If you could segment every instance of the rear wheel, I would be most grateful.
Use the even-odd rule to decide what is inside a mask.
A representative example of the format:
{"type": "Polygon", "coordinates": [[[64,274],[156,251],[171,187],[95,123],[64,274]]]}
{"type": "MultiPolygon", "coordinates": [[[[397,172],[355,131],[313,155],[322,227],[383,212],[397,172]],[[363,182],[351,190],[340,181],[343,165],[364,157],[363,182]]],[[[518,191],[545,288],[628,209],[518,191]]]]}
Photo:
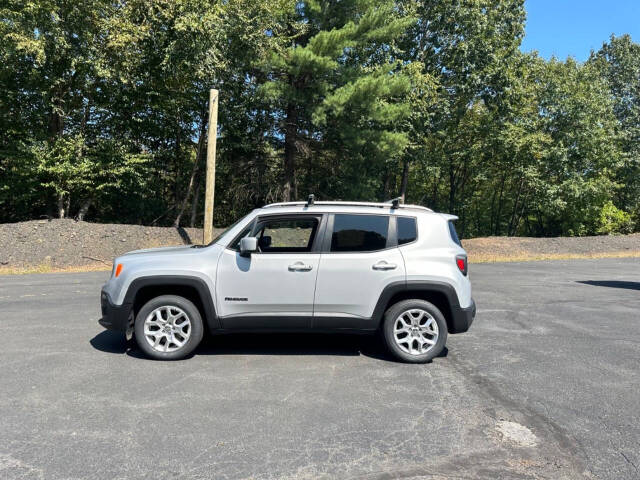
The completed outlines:
{"type": "Polygon", "coordinates": [[[446,343],[447,335],[447,326],[444,317],[438,308],[426,301],[417,299],[412,299],[399,302],[390,307],[385,314],[383,329],[385,343],[392,354],[400,360],[411,363],[426,363],[441,353],[446,343]]]}
{"type": "Polygon", "coordinates": [[[151,358],[165,360],[174,360],[181,359],[190,354],[198,346],[203,336],[203,326],[200,313],[195,305],[184,297],[169,295],[164,295],[155,298],[146,303],[137,314],[135,321],[135,335],[136,341],[141,350],[151,358]]]}

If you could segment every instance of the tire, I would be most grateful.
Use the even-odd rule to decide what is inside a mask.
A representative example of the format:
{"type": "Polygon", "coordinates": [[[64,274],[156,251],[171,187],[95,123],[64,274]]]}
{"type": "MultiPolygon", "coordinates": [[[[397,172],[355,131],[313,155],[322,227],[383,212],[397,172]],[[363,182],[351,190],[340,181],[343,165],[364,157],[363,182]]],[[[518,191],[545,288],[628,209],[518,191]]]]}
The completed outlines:
{"type": "Polygon", "coordinates": [[[152,299],[139,310],[135,320],[135,340],[139,347],[148,357],[158,360],[178,360],[184,358],[194,351],[203,338],[203,323],[199,310],[191,301],[181,296],[164,295],[152,299]]]}
{"type": "Polygon", "coordinates": [[[445,346],[447,338],[447,325],[444,317],[438,308],[429,302],[418,299],[411,299],[401,301],[393,305],[384,313],[383,336],[388,349],[397,359],[409,363],[426,363],[441,353],[445,346]]]}

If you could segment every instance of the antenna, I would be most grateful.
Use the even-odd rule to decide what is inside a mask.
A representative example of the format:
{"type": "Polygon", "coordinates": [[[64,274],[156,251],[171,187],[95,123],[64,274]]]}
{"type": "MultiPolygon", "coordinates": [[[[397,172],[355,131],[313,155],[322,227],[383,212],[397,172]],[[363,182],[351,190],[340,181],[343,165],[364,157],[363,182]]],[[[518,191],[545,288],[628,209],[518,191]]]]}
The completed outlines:
{"type": "Polygon", "coordinates": [[[314,194],[310,194],[308,197],[308,199],[306,205],[307,207],[313,205],[314,203],[314,194]]]}

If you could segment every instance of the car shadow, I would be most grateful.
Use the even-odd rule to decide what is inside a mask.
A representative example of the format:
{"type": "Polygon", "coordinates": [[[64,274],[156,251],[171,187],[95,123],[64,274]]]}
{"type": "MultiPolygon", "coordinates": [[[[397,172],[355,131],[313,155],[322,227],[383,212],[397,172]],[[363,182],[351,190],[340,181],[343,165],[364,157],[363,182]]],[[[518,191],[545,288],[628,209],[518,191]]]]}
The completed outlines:
{"type": "Polygon", "coordinates": [[[609,281],[588,280],[586,281],[579,281],[575,282],[588,285],[605,287],[627,289],[636,290],[640,290],[640,282],[626,281],[609,280],[609,281]]]}
{"type": "MultiPolygon", "coordinates": [[[[334,334],[311,333],[307,334],[279,333],[254,334],[248,333],[235,333],[222,335],[206,335],[202,342],[191,356],[208,355],[214,356],[223,355],[267,355],[272,356],[305,355],[328,356],[362,356],[390,362],[398,362],[387,351],[380,337],[376,335],[334,334]]],[[[135,341],[127,341],[122,333],[105,330],[90,340],[90,344],[97,350],[108,353],[117,354],[126,354],[134,358],[147,359],[144,353],[135,345],[135,341]]],[[[446,357],[448,353],[446,346],[438,357],[446,357]]]]}
{"type": "Polygon", "coordinates": [[[106,330],[101,332],[91,339],[89,343],[97,350],[108,353],[119,354],[125,354],[132,345],[132,342],[128,342],[123,334],[112,331],[106,330]]]}

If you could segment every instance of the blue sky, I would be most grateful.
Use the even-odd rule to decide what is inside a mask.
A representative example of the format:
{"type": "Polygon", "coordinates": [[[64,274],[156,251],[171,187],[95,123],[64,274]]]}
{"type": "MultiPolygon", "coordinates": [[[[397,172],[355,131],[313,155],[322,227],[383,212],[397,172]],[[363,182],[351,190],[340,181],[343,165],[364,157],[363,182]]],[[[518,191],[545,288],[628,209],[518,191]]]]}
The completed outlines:
{"type": "Polygon", "coordinates": [[[635,42],[640,42],[640,0],[525,0],[527,14],[526,32],[521,48],[524,51],[538,50],[541,56],[548,59],[553,55],[561,59],[572,56],[581,62],[587,59],[592,48],[597,51],[613,32],[616,36],[629,33],[635,42]]]}

